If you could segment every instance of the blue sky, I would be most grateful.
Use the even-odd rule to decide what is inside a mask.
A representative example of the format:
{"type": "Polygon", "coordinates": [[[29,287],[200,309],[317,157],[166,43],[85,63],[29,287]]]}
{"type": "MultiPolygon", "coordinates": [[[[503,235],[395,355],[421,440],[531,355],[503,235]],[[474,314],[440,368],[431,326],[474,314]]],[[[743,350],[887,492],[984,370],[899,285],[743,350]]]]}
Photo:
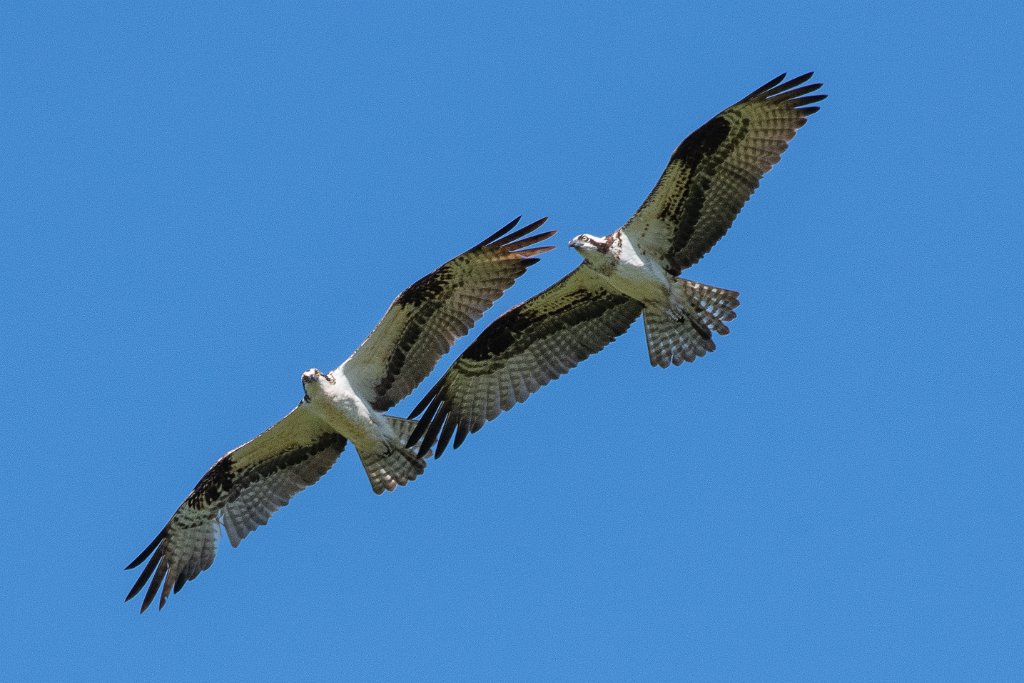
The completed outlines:
{"type": "MultiPolygon", "coordinates": [[[[1024,649],[1021,340],[1021,8],[1008,2],[972,6],[782,3],[644,3],[547,6],[322,4],[6,3],[0,10],[0,371],[7,500],[2,507],[1,667],[14,680],[460,679],[503,678],[883,679],[1019,677],[1024,649]],[[135,576],[120,569],[146,545],[213,460],[284,415],[299,399],[301,371],[334,367],[353,350],[402,288],[517,215],[549,216],[557,244],[482,321],[544,288],[579,262],[564,242],[581,230],[605,235],[631,216],[683,136],[777,73],[814,70],[829,96],[716,248],[688,275],[742,292],[738,317],[714,354],[680,369],[649,368],[640,326],[428,467],[426,475],[398,493],[375,497],[350,449],[327,476],[234,550],[223,543],[215,565],[156,612],[121,603],[135,576]]],[[[395,411],[406,415],[432,378],[395,411]]]]}

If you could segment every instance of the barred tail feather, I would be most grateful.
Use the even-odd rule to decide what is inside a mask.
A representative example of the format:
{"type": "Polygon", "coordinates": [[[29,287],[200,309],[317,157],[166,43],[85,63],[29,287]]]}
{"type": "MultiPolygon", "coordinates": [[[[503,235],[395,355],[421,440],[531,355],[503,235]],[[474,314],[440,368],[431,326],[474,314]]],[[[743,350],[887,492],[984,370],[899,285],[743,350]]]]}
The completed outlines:
{"type": "Polygon", "coordinates": [[[729,334],[729,329],[724,323],[735,319],[736,315],[734,309],[739,306],[739,292],[716,287],[680,278],[676,280],[674,295],[694,303],[701,321],[716,332],[722,335],[729,334]]]}
{"type": "MultiPolygon", "coordinates": [[[[408,419],[390,416],[385,416],[397,437],[399,442],[405,445],[416,430],[419,421],[414,419],[408,419]]],[[[410,446],[415,444],[409,444],[410,446]]]]}
{"type": "Polygon", "coordinates": [[[724,335],[730,331],[724,323],[735,318],[734,310],[739,304],[737,292],[677,278],[672,293],[672,300],[669,305],[659,310],[649,306],[644,309],[644,321],[650,360],[653,366],[667,367],[671,364],[678,365],[685,361],[691,362],[716,348],[711,331],[724,335]]]}
{"type": "MultiPolygon", "coordinates": [[[[415,429],[417,421],[388,416],[387,418],[397,438],[394,442],[380,441],[371,452],[359,451],[359,456],[375,493],[380,494],[386,490],[391,491],[416,479],[425,470],[425,458],[417,455],[413,449],[406,447],[405,443],[415,429]]],[[[428,450],[424,457],[431,456],[428,450]]]]}

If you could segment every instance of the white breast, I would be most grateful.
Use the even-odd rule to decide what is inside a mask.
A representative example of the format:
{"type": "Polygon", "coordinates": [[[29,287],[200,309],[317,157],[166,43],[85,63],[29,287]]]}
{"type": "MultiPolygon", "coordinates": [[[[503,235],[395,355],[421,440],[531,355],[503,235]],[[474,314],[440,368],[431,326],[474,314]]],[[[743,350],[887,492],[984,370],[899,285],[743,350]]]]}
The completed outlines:
{"type": "Polygon", "coordinates": [[[620,265],[638,268],[646,266],[645,260],[638,252],[627,235],[623,232],[619,232],[612,248],[613,254],[620,265]]]}
{"type": "Polygon", "coordinates": [[[334,384],[319,383],[321,391],[310,394],[314,407],[324,420],[340,433],[357,444],[370,439],[377,439],[380,429],[379,423],[383,419],[354,389],[345,373],[340,369],[331,374],[335,380],[334,384]]]}
{"type": "Polygon", "coordinates": [[[613,248],[616,264],[614,271],[609,276],[613,286],[629,296],[644,302],[664,302],[669,295],[671,280],[669,276],[658,263],[639,252],[624,233],[620,233],[613,248]]]}

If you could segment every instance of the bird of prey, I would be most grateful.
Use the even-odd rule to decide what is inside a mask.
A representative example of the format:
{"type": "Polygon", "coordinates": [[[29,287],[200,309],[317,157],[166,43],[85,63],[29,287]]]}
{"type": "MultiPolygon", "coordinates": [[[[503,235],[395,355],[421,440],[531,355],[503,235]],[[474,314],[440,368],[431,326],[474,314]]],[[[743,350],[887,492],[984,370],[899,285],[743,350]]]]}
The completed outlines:
{"type": "Polygon", "coordinates": [[[457,448],[468,435],[598,351],[627,330],[642,312],[651,364],[663,367],[692,360],[716,348],[711,333],[727,334],[739,293],[679,278],[680,272],[696,263],[723,236],[765,173],[776,163],[799,127],[820,107],[812,106],[826,95],[813,94],[822,84],[807,84],[811,72],[785,82],[785,74],[770,81],[705,123],[678,146],[653,191],[624,226],[604,238],[581,233],[568,243],[585,259],[581,265],[550,288],[503,314],[479,335],[414,409],[410,417],[422,416],[408,443],[420,442],[419,453],[423,455],[435,444],[434,455],[439,458],[453,436],[457,448]]]}
{"type": "Polygon", "coordinates": [[[169,596],[212,564],[221,524],[233,547],[298,492],[317,481],[332,465],[351,440],[377,494],[415,479],[424,470],[424,460],[405,444],[417,423],[383,413],[407,395],[427,376],[456,339],[466,334],[476,321],[550,246],[532,247],[555,232],[534,233],[546,218],[514,231],[519,217],[483,241],[412,285],[396,298],[374,330],[345,362],[327,375],[313,368],[302,375],[303,398],[295,409],[259,436],[221,457],[202,478],[153,541],[126,569],[133,569],[152,556],[125,600],[130,600],[150,581],[140,609],[145,611],[159,591],[161,609],[169,596]]]}

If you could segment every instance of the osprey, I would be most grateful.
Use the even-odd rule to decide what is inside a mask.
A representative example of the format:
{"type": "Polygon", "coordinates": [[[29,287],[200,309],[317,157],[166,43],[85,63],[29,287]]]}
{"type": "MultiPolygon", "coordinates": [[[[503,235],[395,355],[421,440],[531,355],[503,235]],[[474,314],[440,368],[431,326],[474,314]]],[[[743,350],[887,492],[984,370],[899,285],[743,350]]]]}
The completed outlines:
{"type": "Polygon", "coordinates": [[[234,547],[249,533],[267,522],[271,514],[299,491],[312,484],[332,466],[349,440],[353,443],[376,494],[405,484],[424,471],[424,459],[405,445],[417,423],[383,413],[409,394],[429,373],[458,337],[465,335],[480,316],[551,246],[528,248],[555,233],[530,234],[545,222],[544,218],[512,233],[519,217],[477,245],[415,283],[397,297],[372,332],[345,362],[327,375],[313,368],[302,375],[304,396],[298,406],[268,430],[220,458],[202,478],[154,540],[126,569],[133,569],[152,556],[125,600],[133,598],[152,577],[140,611],[145,611],[159,591],[161,609],[169,596],[212,564],[221,524],[234,547]]]}
{"type": "Polygon", "coordinates": [[[415,408],[410,417],[422,416],[408,443],[420,441],[419,454],[426,456],[433,445],[439,458],[453,436],[457,448],[468,435],[603,348],[626,330],[642,312],[651,364],[663,367],[693,360],[716,348],[711,333],[726,334],[738,303],[738,292],[678,278],[680,272],[696,263],[723,236],[765,173],[776,163],[799,127],[820,107],[810,106],[826,97],[813,93],[821,84],[802,85],[812,76],[811,72],[785,82],[785,74],[771,80],[700,127],[679,145],[650,195],[625,225],[604,238],[582,233],[568,243],[581,254],[585,262],[547,290],[503,314],[480,334],[415,408]]]}

